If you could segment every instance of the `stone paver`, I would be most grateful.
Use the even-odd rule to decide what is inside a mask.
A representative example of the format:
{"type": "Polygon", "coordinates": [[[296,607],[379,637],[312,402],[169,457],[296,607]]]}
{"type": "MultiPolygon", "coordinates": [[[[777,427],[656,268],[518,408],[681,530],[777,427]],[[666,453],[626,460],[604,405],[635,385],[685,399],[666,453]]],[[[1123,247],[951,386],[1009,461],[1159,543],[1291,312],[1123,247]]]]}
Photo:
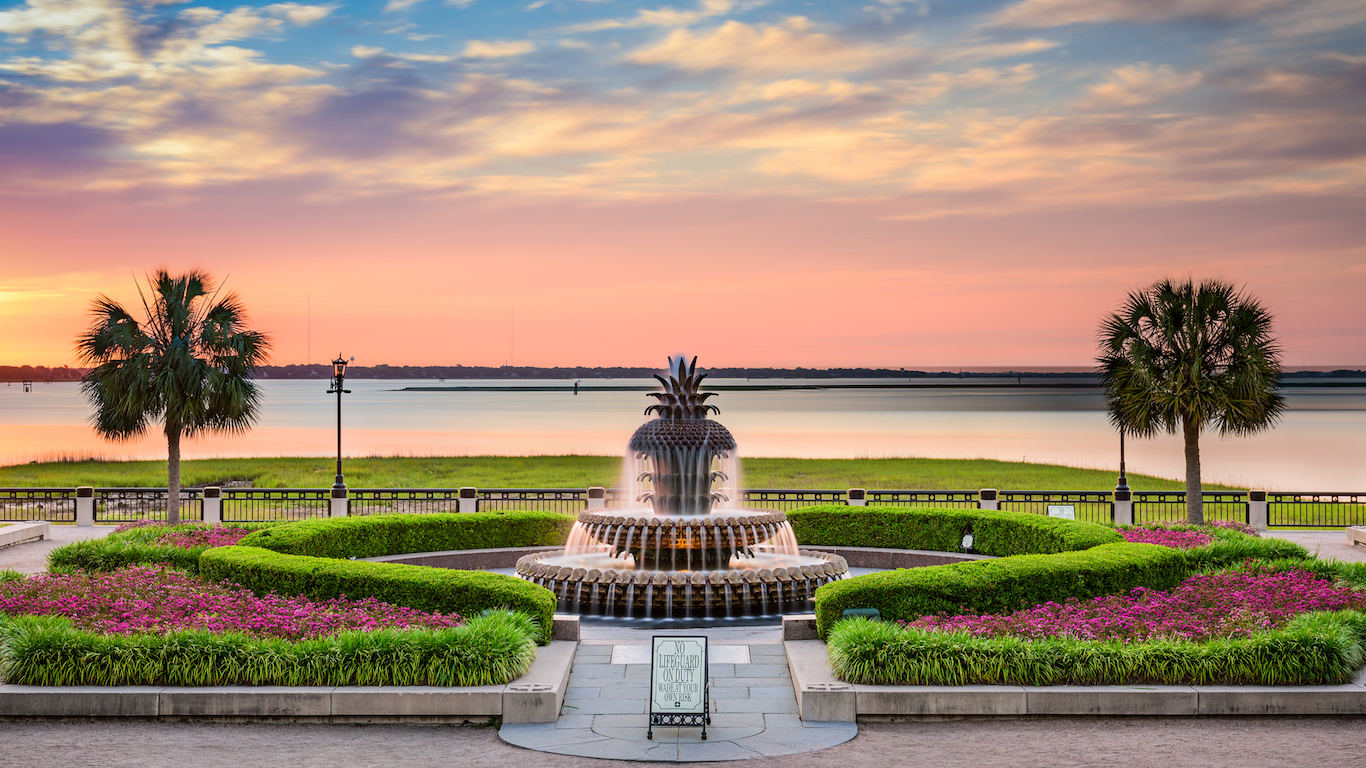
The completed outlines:
{"type": "Polygon", "coordinates": [[[554,724],[504,725],[498,733],[505,742],[526,748],[563,755],[635,761],[690,762],[724,761],[801,753],[831,747],[857,736],[855,723],[805,723],[800,720],[783,645],[771,630],[738,629],[690,631],[709,635],[712,724],[707,728],[708,740],[701,740],[701,728],[655,727],[653,740],[648,738],[649,648],[642,640],[643,633],[603,632],[621,643],[582,642],[576,655],[559,722],[554,724]]]}
{"type": "Polygon", "coordinates": [[[13,570],[25,573],[42,573],[46,571],[47,555],[52,549],[77,541],[103,537],[113,531],[116,526],[99,525],[86,527],[52,524],[47,539],[14,545],[0,549],[0,570],[13,570]]]}

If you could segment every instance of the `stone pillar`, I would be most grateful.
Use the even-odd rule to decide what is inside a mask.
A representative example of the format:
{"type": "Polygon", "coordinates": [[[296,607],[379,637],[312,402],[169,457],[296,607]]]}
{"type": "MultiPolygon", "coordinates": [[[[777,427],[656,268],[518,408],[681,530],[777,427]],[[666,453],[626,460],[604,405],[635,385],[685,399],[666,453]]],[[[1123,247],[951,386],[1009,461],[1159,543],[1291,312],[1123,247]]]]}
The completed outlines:
{"type": "Polygon", "coordinates": [[[866,490],[861,488],[852,488],[847,490],[847,506],[867,506],[866,490]]]}
{"type": "Polygon", "coordinates": [[[587,510],[606,509],[605,487],[589,487],[587,490],[587,510]]]}
{"type": "Polygon", "coordinates": [[[458,508],[458,512],[463,513],[472,513],[477,511],[477,489],[473,487],[461,487],[459,491],[458,508]]]}
{"type": "Polygon", "coordinates": [[[1134,524],[1132,492],[1127,490],[1115,490],[1112,508],[1112,516],[1113,524],[1117,526],[1130,525],[1134,524]]]}
{"type": "Polygon", "coordinates": [[[981,489],[979,492],[979,498],[978,509],[999,510],[998,492],[997,489],[981,489]]]}
{"type": "Polygon", "coordinates": [[[203,487],[203,523],[215,525],[222,523],[222,499],[220,487],[203,487]]]}
{"type": "Polygon", "coordinates": [[[340,488],[332,488],[330,500],[330,517],[346,517],[349,513],[349,496],[347,487],[344,485],[340,488]]]}
{"type": "Polygon", "coordinates": [[[1265,532],[1268,528],[1268,501],[1267,492],[1263,490],[1249,490],[1248,495],[1248,524],[1256,530],[1265,532]]]}
{"type": "Polygon", "coordinates": [[[76,487],[76,525],[81,526],[94,526],[95,507],[94,488],[89,486],[76,487]]]}

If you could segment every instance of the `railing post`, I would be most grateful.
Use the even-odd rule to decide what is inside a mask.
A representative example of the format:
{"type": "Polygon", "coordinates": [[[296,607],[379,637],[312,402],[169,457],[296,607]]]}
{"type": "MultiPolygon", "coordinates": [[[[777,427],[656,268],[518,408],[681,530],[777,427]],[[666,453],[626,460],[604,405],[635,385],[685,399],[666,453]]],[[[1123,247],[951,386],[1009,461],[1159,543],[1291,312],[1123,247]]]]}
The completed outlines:
{"type": "Polygon", "coordinates": [[[589,487],[587,490],[587,510],[606,509],[605,487],[589,487]]]}
{"type": "Polygon", "coordinates": [[[348,516],[349,510],[349,500],[348,487],[343,483],[340,487],[332,486],[330,497],[330,517],[344,517],[348,516]]]}
{"type": "Polygon", "coordinates": [[[76,487],[76,526],[94,526],[95,508],[94,488],[89,486],[76,487]]]}
{"type": "Polygon", "coordinates": [[[849,506],[867,506],[866,490],[861,488],[852,488],[847,490],[846,503],[849,506]]]}
{"type": "Polygon", "coordinates": [[[215,525],[222,523],[222,504],[221,487],[203,487],[203,523],[215,525]]]}
{"type": "Polygon", "coordinates": [[[1115,490],[1112,507],[1112,520],[1114,525],[1119,526],[1134,525],[1134,512],[1132,496],[1132,491],[1124,490],[1115,490]]]}
{"type": "Polygon", "coordinates": [[[978,509],[999,510],[998,492],[997,489],[981,489],[979,493],[978,509]]]}
{"type": "Polygon", "coordinates": [[[1263,531],[1268,530],[1268,501],[1267,492],[1263,490],[1248,490],[1248,523],[1254,530],[1263,531]]]}
{"type": "Polygon", "coordinates": [[[473,513],[477,511],[477,489],[473,487],[461,487],[459,490],[458,507],[458,512],[463,513],[473,513]]]}

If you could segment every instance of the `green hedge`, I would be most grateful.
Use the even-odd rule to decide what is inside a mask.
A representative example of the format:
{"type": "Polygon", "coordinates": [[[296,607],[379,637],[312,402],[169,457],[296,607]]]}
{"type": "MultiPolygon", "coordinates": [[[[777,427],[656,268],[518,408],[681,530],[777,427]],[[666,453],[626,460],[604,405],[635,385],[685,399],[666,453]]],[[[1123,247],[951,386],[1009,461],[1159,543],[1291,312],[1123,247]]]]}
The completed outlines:
{"type": "Polygon", "coordinates": [[[1087,549],[1124,540],[1112,527],[1092,523],[1064,520],[1025,513],[988,510],[917,507],[854,507],[842,505],[825,505],[801,508],[788,513],[797,541],[804,545],[849,546],[960,552],[963,535],[971,530],[974,537],[973,551],[1001,557],[1026,554],[1046,554],[1087,549]]]}
{"type": "Polygon", "coordinates": [[[1246,639],[1224,639],[1198,643],[1173,638],[1133,643],[1056,638],[1032,640],[1015,637],[976,638],[965,633],[948,633],[902,628],[892,623],[853,619],[838,623],[829,634],[829,659],[836,676],[851,683],[875,685],[1094,685],[1119,684],[1272,685],[1320,685],[1349,683],[1366,658],[1366,615],[1353,611],[1301,614],[1281,629],[1258,633],[1246,639]]]}
{"type": "MultiPolygon", "coordinates": [[[[154,540],[168,533],[179,532],[206,527],[202,524],[195,523],[173,526],[147,526],[109,534],[105,537],[74,542],[51,550],[47,557],[49,572],[63,572],[73,570],[106,572],[132,565],[164,564],[193,573],[197,573],[199,556],[209,547],[185,548],[156,544],[154,540]]],[[[226,523],[223,527],[260,530],[281,524],[273,523],[226,523]]]]}
{"type": "Polygon", "coordinates": [[[333,637],[296,641],[252,638],[238,633],[216,633],[194,630],[155,635],[102,635],[74,629],[66,618],[53,616],[0,617],[0,678],[11,684],[59,686],[90,685],[226,686],[231,685],[336,686],[416,685],[447,686],[501,685],[524,674],[535,659],[534,627],[525,615],[499,612],[468,619],[461,627],[441,630],[391,629],[366,632],[346,632],[333,637]]]}
{"type": "Polygon", "coordinates": [[[260,531],[243,539],[239,545],[263,548],[286,554],[339,558],[362,558],[418,552],[563,545],[576,518],[572,515],[535,511],[504,511],[460,514],[399,514],[307,520],[260,531]]]}
{"type": "Polygon", "coordinates": [[[941,566],[887,571],[834,582],[818,588],[815,597],[818,630],[823,639],[848,608],[877,608],[886,621],[908,620],[925,614],[974,612],[991,613],[1015,610],[1045,602],[1125,593],[1140,585],[1160,590],[1175,587],[1189,572],[1183,551],[1155,545],[1121,542],[1075,552],[1041,555],[1024,555],[941,566]]]}
{"type": "Polygon", "coordinates": [[[549,590],[518,578],[480,571],[462,571],[409,565],[346,560],[285,554],[258,547],[239,545],[209,549],[199,559],[200,574],[206,577],[239,583],[259,594],[303,595],[316,599],[372,597],[391,604],[472,617],[489,608],[503,608],[525,612],[537,622],[537,642],[548,642],[557,600],[549,590]]]}

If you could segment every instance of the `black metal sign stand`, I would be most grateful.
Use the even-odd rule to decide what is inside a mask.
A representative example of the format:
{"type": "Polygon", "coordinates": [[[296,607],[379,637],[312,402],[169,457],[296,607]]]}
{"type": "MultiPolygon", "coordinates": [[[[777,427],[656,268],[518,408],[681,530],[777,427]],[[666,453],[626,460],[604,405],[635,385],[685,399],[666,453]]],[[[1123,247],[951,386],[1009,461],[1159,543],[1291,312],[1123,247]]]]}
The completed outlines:
{"type": "Polygon", "coordinates": [[[653,726],[693,727],[702,726],[701,740],[707,740],[706,726],[710,724],[708,649],[706,636],[693,637],[653,636],[652,640],[651,667],[651,688],[649,718],[649,724],[647,728],[647,739],[653,739],[653,726]],[[684,640],[701,642],[701,682],[702,704],[701,712],[656,711],[657,701],[655,694],[657,676],[659,672],[655,663],[655,649],[659,640],[684,640]]]}

